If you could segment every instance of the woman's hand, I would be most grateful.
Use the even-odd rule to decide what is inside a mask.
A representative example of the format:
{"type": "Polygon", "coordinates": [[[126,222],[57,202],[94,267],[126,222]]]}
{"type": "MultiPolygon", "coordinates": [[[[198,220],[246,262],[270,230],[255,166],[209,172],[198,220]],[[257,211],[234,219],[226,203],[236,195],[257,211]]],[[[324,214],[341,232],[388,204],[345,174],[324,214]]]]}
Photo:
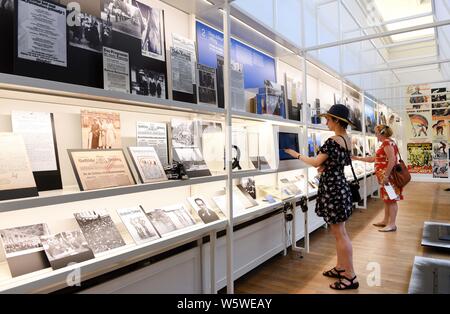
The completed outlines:
{"type": "Polygon", "coordinates": [[[290,149],[284,149],[284,152],[288,154],[297,159],[299,159],[297,158],[301,155],[299,153],[294,150],[290,149]]]}
{"type": "Polygon", "coordinates": [[[317,170],[319,174],[322,174],[324,172],[325,168],[322,164],[321,166],[318,167],[317,170]]]}
{"type": "Polygon", "coordinates": [[[382,184],[385,185],[389,184],[389,177],[388,176],[384,176],[384,178],[382,184]]]}

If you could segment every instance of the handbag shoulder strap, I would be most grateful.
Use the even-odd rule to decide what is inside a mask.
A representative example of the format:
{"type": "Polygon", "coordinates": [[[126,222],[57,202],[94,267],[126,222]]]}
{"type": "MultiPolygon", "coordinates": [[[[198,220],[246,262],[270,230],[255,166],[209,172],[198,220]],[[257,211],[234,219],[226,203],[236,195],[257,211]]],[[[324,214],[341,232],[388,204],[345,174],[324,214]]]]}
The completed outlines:
{"type": "Polygon", "coordinates": [[[388,139],[394,143],[397,150],[397,153],[399,157],[398,162],[399,163],[403,160],[400,153],[400,150],[396,142],[391,138],[388,139]]]}
{"type": "Polygon", "coordinates": [[[350,162],[351,169],[354,177],[355,181],[358,182],[358,180],[353,167],[351,158],[348,148],[347,143],[344,137],[340,135],[338,136],[341,137],[343,139],[345,146],[348,158],[349,158],[350,162]]]}

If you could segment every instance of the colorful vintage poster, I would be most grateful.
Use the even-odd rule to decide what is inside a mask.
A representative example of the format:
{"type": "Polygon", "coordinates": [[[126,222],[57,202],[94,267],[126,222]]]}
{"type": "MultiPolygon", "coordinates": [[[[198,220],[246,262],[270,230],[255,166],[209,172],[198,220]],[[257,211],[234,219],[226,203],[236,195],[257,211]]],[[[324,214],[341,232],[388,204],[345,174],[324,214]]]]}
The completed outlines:
{"type": "Polygon", "coordinates": [[[408,169],[410,173],[431,174],[432,172],[432,143],[407,143],[407,163],[408,169]]]}
{"type": "Polygon", "coordinates": [[[432,133],[431,131],[432,127],[432,123],[431,114],[430,110],[417,110],[415,111],[408,111],[407,114],[408,119],[405,123],[405,128],[408,139],[416,140],[417,139],[424,139],[431,140],[432,133]]]}
{"type": "Polygon", "coordinates": [[[430,95],[431,91],[429,85],[411,85],[406,87],[406,107],[410,109],[430,109],[430,102],[431,98],[430,95]]]}
{"type": "Polygon", "coordinates": [[[445,120],[441,119],[439,120],[433,120],[432,125],[432,137],[433,141],[440,140],[442,140],[447,141],[449,132],[449,126],[450,124],[448,120],[445,120]]]}

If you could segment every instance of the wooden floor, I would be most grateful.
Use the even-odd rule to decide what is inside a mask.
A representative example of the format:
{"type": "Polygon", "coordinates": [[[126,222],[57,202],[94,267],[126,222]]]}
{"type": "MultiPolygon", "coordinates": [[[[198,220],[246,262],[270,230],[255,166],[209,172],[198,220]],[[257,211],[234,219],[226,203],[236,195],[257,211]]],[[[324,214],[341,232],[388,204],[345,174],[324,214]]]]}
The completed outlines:
{"type": "Polygon", "coordinates": [[[407,293],[412,269],[413,260],[416,255],[421,256],[450,259],[450,253],[425,248],[421,246],[422,229],[424,221],[450,221],[450,192],[444,191],[450,184],[424,183],[410,183],[404,192],[405,200],[399,203],[398,226],[397,232],[385,233],[378,232],[372,223],[381,220],[383,216],[383,202],[379,199],[369,199],[367,209],[357,209],[347,223],[347,228],[353,244],[355,269],[360,283],[358,290],[336,292],[327,286],[335,280],[322,276],[322,271],[335,265],[336,260],[334,239],[329,229],[321,228],[310,235],[310,252],[301,259],[294,253],[290,251],[287,256],[278,255],[246,275],[235,281],[235,293],[256,293],[260,294],[287,293],[293,294],[306,293],[407,293]],[[368,285],[374,268],[370,269],[371,263],[379,263],[382,283],[378,286],[368,285]]]}

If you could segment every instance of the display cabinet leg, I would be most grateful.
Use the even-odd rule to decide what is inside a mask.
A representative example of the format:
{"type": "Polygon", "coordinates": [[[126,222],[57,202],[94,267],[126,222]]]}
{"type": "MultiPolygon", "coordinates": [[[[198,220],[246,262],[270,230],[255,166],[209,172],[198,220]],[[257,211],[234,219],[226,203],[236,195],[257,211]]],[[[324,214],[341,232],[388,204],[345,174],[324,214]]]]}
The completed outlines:
{"type": "Polygon", "coordinates": [[[204,282],[204,262],[203,264],[204,253],[203,238],[201,238],[197,240],[197,245],[199,248],[199,258],[200,262],[199,265],[198,270],[200,274],[200,289],[201,293],[206,294],[204,282]]]}
{"type": "Polygon", "coordinates": [[[217,293],[216,288],[216,280],[215,275],[216,271],[215,270],[215,263],[216,243],[216,233],[215,231],[210,233],[210,288],[210,292],[211,294],[215,294],[217,293]]]}

